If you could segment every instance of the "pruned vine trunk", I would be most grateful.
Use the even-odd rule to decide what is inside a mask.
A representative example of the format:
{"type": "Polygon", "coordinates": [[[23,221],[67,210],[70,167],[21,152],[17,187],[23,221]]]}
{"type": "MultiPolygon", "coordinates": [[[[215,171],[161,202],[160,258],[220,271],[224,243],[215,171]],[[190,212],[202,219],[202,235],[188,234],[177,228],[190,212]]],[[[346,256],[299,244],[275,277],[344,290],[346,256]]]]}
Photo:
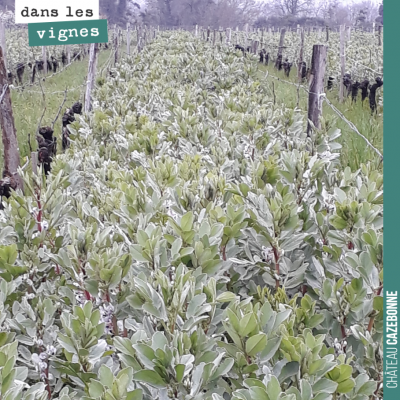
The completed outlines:
{"type": "MultiPolygon", "coordinates": [[[[313,48],[312,60],[310,74],[309,100],[308,103],[308,118],[318,130],[321,128],[320,118],[322,111],[322,101],[321,96],[324,92],[324,80],[326,68],[327,52],[327,46],[323,45],[314,45],[313,48]]],[[[312,129],[311,124],[308,123],[307,133],[309,136],[312,129]]]]}
{"type": "Polygon", "coordinates": [[[42,46],[42,51],[43,67],[43,73],[46,74],[47,74],[48,69],[47,60],[47,56],[46,47],[44,46],[42,46]]]}
{"type": "Polygon", "coordinates": [[[129,57],[130,54],[130,25],[131,24],[127,23],[127,53],[129,57]]]}
{"type": "Polygon", "coordinates": [[[303,59],[304,45],[304,41],[305,35],[304,28],[301,28],[300,33],[300,38],[301,36],[300,43],[300,47],[298,65],[298,79],[300,83],[302,80],[302,71],[303,59]]]}
{"type": "Polygon", "coordinates": [[[4,163],[3,178],[7,180],[9,187],[15,190],[19,189],[23,190],[23,183],[21,178],[18,173],[18,169],[20,166],[20,157],[12,108],[10,92],[8,85],[8,80],[7,73],[4,61],[2,48],[0,46],[0,84],[2,99],[0,103],[0,124],[2,131],[2,137],[4,152],[4,163]]]}
{"type": "Polygon", "coordinates": [[[3,58],[6,70],[7,70],[7,59],[6,48],[6,44],[5,27],[3,22],[0,18],[0,46],[2,47],[3,51],[3,58]]]}
{"type": "Polygon", "coordinates": [[[98,43],[92,43],[90,46],[90,52],[88,70],[88,74],[86,90],[85,97],[85,113],[88,113],[92,109],[91,94],[94,86],[97,64],[98,54],[99,50],[98,43]]]}
{"type": "Polygon", "coordinates": [[[340,29],[340,54],[341,74],[341,79],[339,85],[339,98],[340,102],[343,102],[344,98],[344,84],[343,80],[345,73],[345,26],[341,24],[340,29]]]}
{"type": "Polygon", "coordinates": [[[286,30],[287,29],[283,28],[280,33],[280,38],[278,51],[277,58],[275,64],[275,69],[276,67],[279,71],[281,69],[282,57],[283,48],[286,30]]]}

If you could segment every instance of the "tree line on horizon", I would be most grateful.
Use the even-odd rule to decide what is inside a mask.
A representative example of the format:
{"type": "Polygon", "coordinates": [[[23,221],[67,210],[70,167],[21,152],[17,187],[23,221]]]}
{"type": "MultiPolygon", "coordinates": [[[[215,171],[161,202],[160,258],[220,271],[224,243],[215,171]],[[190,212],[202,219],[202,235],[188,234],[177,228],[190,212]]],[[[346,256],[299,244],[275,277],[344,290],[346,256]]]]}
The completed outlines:
{"type": "MultiPolygon", "coordinates": [[[[107,18],[110,24],[126,25],[126,23],[137,24],[158,25],[167,27],[200,25],[215,28],[223,27],[224,28],[236,26],[242,27],[246,24],[256,28],[280,27],[313,26],[327,26],[334,28],[342,24],[358,27],[362,29],[371,29],[374,22],[376,26],[383,25],[383,3],[379,5],[372,0],[364,0],[359,3],[336,0],[181,0],[99,0],[100,8],[100,18],[107,18]]],[[[0,0],[0,9],[14,11],[15,0],[0,0]]]]}

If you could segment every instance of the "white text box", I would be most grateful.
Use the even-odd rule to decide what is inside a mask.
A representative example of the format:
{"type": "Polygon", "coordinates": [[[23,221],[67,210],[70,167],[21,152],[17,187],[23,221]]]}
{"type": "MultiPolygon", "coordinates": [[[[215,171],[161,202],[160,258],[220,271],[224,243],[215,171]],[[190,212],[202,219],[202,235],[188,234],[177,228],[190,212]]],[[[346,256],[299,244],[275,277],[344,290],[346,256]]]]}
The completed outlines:
{"type": "Polygon", "coordinates": [[[45,22],[68,21],[75,21],[95,19],[95,20],[99,19],[99,0],[69,0],[66,2],[62,2],[58,0],[15,0],[15,23],[20,24],[45,22]]]}

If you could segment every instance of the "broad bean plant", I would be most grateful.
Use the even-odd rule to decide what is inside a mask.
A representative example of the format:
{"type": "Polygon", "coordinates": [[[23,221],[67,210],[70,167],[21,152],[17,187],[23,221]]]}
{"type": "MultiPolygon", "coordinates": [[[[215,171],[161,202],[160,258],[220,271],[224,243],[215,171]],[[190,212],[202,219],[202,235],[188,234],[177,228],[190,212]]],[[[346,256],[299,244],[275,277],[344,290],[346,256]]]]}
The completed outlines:
{"type": "Polygon", "coordinates": [[[323,120],[322,129],[307,136],[305,112],[274,103],[267,81],[258,72],[257,59],[225,46],[218,50],[188,32],[159,33],[158,37],[138,54],[122,59],[106,78],[97,78],[93,110],[70,125],[71,147],[54,159],[50,176],[23,173],[24,193],[14,192],[0,213],[0,386],[2,399],[115,400],[367,400],[382,397],[383,263],[382,240],[382,175],[368,164],[355,171],[340,165],[339,129],[323,120]]]}

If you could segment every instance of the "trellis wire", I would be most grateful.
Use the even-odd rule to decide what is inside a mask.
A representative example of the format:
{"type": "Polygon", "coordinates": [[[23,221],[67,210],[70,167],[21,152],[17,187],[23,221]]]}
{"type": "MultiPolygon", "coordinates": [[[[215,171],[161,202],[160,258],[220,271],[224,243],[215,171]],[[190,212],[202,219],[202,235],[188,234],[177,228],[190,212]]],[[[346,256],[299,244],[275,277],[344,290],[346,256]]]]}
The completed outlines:
{"type": "MultiPolygon", "coordinates": [[[[343,115],[327,98],[325,93],[323,93],[318,95],[322,96],[321,97],[331,108],[350,128],[352,130],[365,141],[368,146],[380,157],[383,162],[383,156],[381,152],[374,146],[371,143],[365,136],[360,133],[356,126],[343,115]]],[[[285,83],[292,85],[298,88],[300,87],[308,93],[311,93],[305,86],[293,83],[279,78],[267,73],[266,77],[270,77],[279,81],[285,83]]]]}

